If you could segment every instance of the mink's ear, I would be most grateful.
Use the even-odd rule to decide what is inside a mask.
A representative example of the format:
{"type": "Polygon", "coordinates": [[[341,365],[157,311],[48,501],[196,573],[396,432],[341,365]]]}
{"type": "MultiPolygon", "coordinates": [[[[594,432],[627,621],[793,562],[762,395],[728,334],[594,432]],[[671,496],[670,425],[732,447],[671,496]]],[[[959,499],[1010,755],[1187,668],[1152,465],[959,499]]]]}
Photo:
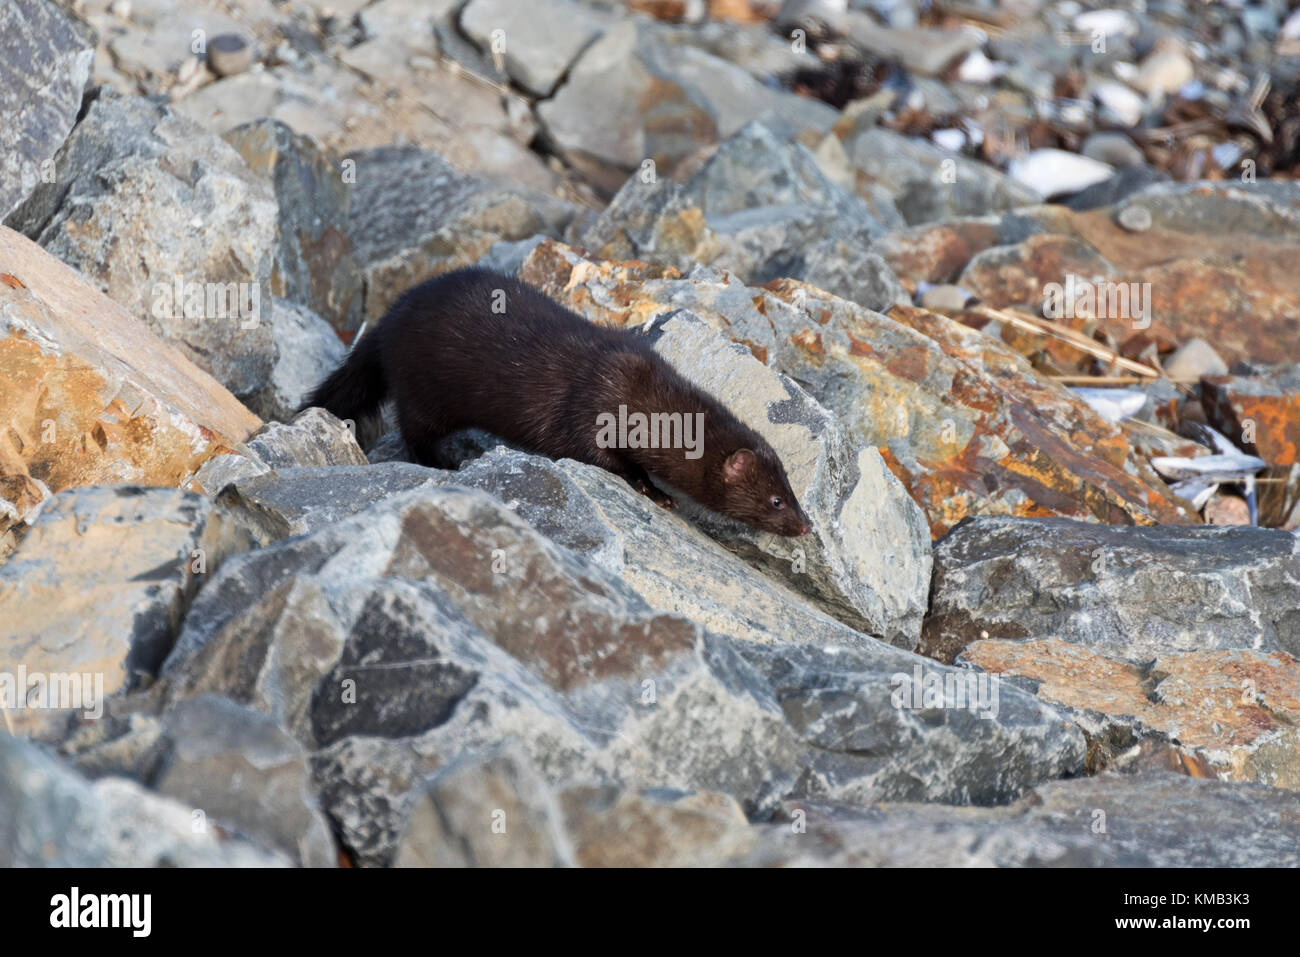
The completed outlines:
{"type": "Polygon", "coordinates": [[[723,479],[728,484],[735,484],[741,481],[752,472],[756,465],[756,457],[753,451],[743,448],[734,452],[724,461],[723,470],[723,479]]]}

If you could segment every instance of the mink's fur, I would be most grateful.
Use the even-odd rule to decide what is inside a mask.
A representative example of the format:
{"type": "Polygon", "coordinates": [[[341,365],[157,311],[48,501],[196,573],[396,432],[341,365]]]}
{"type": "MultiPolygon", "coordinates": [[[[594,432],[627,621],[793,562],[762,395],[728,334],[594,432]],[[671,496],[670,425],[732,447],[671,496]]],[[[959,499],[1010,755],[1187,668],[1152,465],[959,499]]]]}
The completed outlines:
{"type": "Polygon", "coordinates": [[[404,293],[374,329],[362,336],[341,366],[316,389],[303,407],[320,406],[342,419],[358,421],[375,414],[386,399],[394,399],[401,433],[415,461],[438,466],[437,441],[462,428],[479,428],[532,451],[555,458],[566,457],[606,468],[664,506],[672,501],[648,481],[653,474],[713,510],[779,535],[801,535],[809,529],[778,456],[758,434],[738,420],[718,400],[691,384],[655,353],[640,333],[592,324],[521,281],[480,268],[467,268],[429,280],[404,293]],[[618,414],[620,404],[630,413],[704,413],[703,455],[689,460],[682,448],[603,448],[597,442],[599,414],[618,414]]]}

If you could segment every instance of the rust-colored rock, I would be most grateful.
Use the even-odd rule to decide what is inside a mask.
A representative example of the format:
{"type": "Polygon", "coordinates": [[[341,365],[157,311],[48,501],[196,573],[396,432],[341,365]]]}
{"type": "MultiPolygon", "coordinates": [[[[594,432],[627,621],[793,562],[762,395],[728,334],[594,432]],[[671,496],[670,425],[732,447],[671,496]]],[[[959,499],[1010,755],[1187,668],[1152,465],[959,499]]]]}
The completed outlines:
{"type": "Polygon", "coordinates": [[[1115,758],[1115,751],[1152,736],[1163,739],[1188,757],[1183,771],[1196,775],[1196,767],[1208,767],[1218,776],[1300,790],[1300,662],[1283,652],[1266,653],[1248,650],[1211,650],[1163,654],[1146,667],[1115,659],[1088,647],[1051,638],[1022,641],[984,640],[969,644],[959,659],[989,672],[1034,680],[1039,698],[1069,708],[1097,747],[1093,755],[1103,764],[1115,758]]]}
{"type": "Polygon", "coordinates": [[[17,280],[0,285],[0,468],[6,508],[0,508],[0,531],[22,520],[31,506],[51,494],[73,486],[129,482],[145,485],[176,486],[209,457],[248,437],[261,423],[222,386],[138,320],[89,285],[83,277],[16,232],[0,226],[0,269],[17,280]]]}

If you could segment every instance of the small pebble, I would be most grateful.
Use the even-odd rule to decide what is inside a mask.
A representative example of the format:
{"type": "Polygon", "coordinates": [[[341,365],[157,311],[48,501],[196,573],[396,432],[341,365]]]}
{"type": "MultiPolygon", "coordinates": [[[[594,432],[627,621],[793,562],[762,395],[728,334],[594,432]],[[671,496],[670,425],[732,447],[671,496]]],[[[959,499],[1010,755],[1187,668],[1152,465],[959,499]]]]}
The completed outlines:
{"type": "Polygon", "coordinates": [[[1134,204],[1122,207],[1117,216],[1117,222],[1123,228],[1131,232],[1144,232],[1150,229],[1153,223],[1150,211],[1144,206],[1134,204]]]}

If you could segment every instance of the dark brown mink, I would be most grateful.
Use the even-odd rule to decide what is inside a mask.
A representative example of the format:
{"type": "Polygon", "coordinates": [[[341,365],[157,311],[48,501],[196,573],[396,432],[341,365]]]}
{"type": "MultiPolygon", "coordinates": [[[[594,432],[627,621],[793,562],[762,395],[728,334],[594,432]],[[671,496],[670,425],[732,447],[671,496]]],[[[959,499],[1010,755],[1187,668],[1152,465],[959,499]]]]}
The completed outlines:
{"type": "Polygon", "coordinates": [[[440,465],[434,448],[442,437],[461,428],[479,428],[536,453],[594,464],[622,477],[639,492],[670,508],[672,500],[649,481],[652,474],[717,512],[766,531],[789,536],[803,535],[810,529],[776,454],[758,434],[742,423],[716,399],[690,383],[656,353],[641,333],[592,324],[521,281],[473,266],[445,274],[411,288],[399,298],[375,328],[362,336],[341,366],[318,386],[303,407],[323,407],[341,419],[357,421],[376,414],[385,399],[394,399],[401,433],[413,458],[422,465],[440,465]],[[659,413],[703,414],[702,442],[690,449],[611,447],[599,424],[618,416],[623,405],[629,417],[659,413]]]}

